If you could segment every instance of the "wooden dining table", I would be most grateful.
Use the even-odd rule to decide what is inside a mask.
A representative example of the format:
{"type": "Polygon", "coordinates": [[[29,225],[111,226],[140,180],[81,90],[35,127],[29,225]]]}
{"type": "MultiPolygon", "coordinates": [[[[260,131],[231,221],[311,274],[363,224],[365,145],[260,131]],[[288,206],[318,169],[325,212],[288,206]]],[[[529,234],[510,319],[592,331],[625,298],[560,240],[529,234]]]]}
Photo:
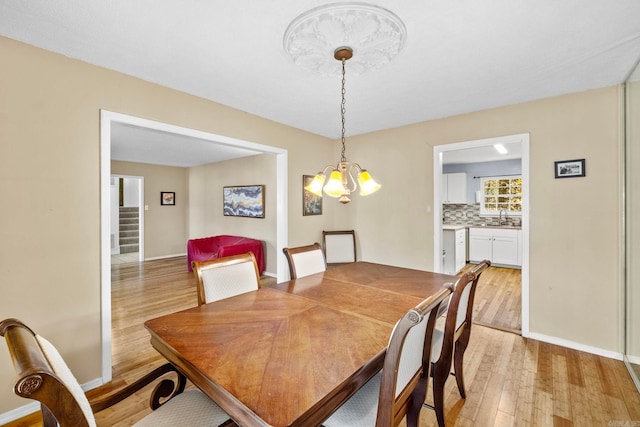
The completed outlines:
{"type": "Polygon", "coordinates": [[[458,277],[424,271],[364,262],[359,262],[330,268],[326,271],[160,317],[145,322],[153,347],[180,370],[194,384],[224,409],[237,424],[244,427],[263,426],[318,426],[336,409],[382,368],[386,348],[392,328],[404,313],[438,291],[447,283],[454,283],[458,277]]]}

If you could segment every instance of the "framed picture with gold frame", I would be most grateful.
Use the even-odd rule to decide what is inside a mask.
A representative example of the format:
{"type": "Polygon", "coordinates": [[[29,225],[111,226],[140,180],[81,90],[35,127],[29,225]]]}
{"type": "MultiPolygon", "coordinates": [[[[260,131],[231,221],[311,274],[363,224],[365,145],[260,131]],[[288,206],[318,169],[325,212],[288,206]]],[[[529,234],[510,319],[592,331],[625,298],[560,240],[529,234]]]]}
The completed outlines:
{"type": "Polygon", "coordinates": [[[310,184],[315,177],[312,175],[303,175],[302,186],[303,196],[302,194],[303,206],[303,216],[316,215],[322,215],[323,209],[323,200],[322,196],[318,196],[305,189],[304,187],[310,184]]]}

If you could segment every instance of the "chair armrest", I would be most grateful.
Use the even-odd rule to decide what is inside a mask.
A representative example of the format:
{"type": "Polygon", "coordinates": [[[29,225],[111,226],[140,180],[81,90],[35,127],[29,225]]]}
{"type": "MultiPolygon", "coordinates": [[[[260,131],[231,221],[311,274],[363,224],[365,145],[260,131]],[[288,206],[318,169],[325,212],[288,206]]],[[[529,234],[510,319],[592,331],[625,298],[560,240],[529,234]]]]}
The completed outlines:
{"type": "Polygon", "coordinates": [[[93,412],[98,412],[110,407],[130,396],[161,377],[169,373],[174,372],[177,377],[176,383],[173,379],[166,378],[162,379],[156,386],[151,394],[150,403],[151,409],[155,410],[167,401],[184,391],[186,383],[186,377],[172,365],[168,363],[155,369],[126,387],[117,391],[110,395],[90,403],[93,412]],[[165,400],[160,402],[161,398],[165,400]]]}

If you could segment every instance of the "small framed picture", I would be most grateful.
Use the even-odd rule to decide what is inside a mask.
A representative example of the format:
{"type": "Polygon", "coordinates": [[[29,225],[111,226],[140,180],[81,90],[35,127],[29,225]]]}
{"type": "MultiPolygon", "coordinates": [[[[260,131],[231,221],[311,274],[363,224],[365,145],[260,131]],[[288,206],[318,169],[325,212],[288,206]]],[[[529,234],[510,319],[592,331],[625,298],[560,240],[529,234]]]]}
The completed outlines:
{"type": "Polygon", "coordinates": [[[322,196],[318,196],[308,191],[304,187],[308,185],[313,181],[314,177],[313,175],[303,175],[303,180],[302,184],[303,190],[303,216],[314,215],[322,215],[323,205],[323,200],[322,196]]]}
{"type": "Polygon", "coordinates": [[[161,192],[161,205],[175,205],[175,192],[161,192]]]}
{"type": "Polygon", "coordinates": [[[573,160],[558,161],[554,162],[555,174],[555,178],[586,177],[585,159],[577,159],[573,160]]]}

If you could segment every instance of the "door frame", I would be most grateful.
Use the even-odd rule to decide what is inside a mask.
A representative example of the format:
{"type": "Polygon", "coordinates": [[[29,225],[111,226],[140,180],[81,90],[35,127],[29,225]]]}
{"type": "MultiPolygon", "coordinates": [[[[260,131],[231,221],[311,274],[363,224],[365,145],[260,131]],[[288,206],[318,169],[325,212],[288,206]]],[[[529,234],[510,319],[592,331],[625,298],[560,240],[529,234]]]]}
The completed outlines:
{"type": "Polygon", "coordinates": [[[441,273],[443,240],[442,225],[442,204],[441,195],[443,154],[446,152],[494,145],[499,143],[503,144],[521,142],[522,155],[521,159],[523,183],[522,212],[522,258],[521,285],[522,289],[521,296],[521,321],[522,325],[521,336],[526,337],[530,336],[529,319],[529,240],[530,218],[530,162],[529,143],[530,137],[529,133],[512,135],[434,146],[433,157],[434,209],[433,207],[434,223],[434,270],[441,273]]]}
{"type": "Polygon", "coordinates": [[[102,382],[106,383],[112,380],[112,356],[111,325],[112,321],[111,306],[111,261],[110,238],[110,203],[111,151],[111,125],[115,122],[203,139],[219,145],[224,145],[253,150],[262,153],[276,155],[276,241],[277,269],[276,274],[278,282],[286,281],[288,272],[288,265],[282,249],[288,245],[288,179],[288,151],[284,149],[206,132],[100,109],[100,145],[101,241],[101,347],[102,382]]]}
{"type": "Polygon", "coordinates": [[[124,179],[135,180],[137,181],[138,189],[137,193],[138,205],[138,213],[139,223],[138,236],[139,240],[138,261],[143,263],[144,259],[144,216],[145,212],[144,207],[144,177],[140,176],[136,176],[117,174],[111,174],[111,177],[124,178],[124,179]]]}

